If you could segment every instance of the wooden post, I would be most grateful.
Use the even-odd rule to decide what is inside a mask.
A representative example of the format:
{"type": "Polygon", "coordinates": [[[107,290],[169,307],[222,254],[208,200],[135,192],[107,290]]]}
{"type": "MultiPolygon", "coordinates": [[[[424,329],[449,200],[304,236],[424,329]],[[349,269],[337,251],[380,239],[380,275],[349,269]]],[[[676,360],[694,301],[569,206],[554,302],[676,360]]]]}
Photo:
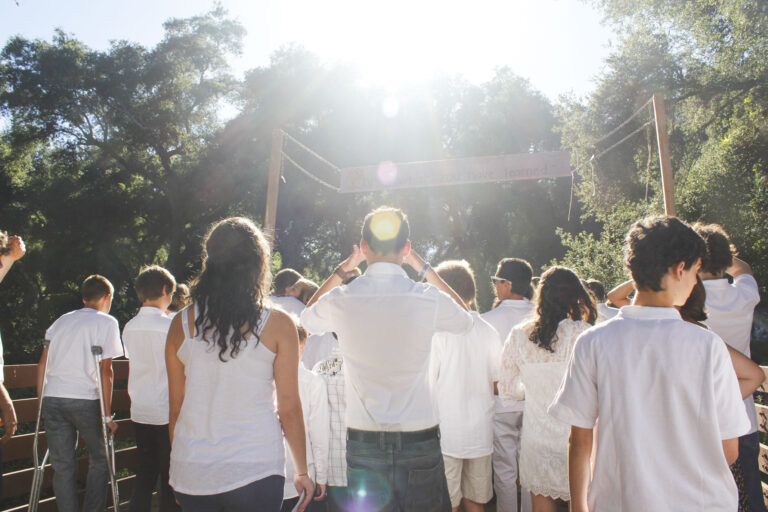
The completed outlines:
{"type": "Polygon", "coordinates": [[[673,172],[670,159],[669,150],[669,142],[666,121],[666,114],[664,102],[664,98],[662,94],[653,94],[653,104],[657,137],[664,202],[665,213],[672,216],[676,215],[674,199],[674,189],[673,172]]]}
{"type": "Polygon", "coordinates": [[[272,133],[272,137],[269,167],[266,204],[266,210],[264,220],[264,233],[272,247],[274,243],[274,237],[276,218],[276,213],[280,175],[282,160],[283,132],[279,129],[274,129],[272,133]]]}

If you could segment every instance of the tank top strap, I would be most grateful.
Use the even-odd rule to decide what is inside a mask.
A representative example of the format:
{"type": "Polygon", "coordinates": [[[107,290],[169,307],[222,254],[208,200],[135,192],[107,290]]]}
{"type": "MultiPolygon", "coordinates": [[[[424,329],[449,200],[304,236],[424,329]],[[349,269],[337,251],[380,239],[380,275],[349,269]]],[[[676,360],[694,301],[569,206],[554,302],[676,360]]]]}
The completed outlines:
{"type": "Polygon", "coordinates": [[[186,339],[191,339],[192,337],[191,332],[189,326],[189,311],[192,310],[196,316],[197,312],[197,308],[195,303],[182,309],[179,313],[180,317],[181,315],[183,331],[186,339]]]}
{"type": "Polygon", "coordinates": [[[269,306],[263,305],[262,313],[259,319],[259,325],[256,333],[260,335],[267,323],[269,317],[273,309],[269,306]]]}

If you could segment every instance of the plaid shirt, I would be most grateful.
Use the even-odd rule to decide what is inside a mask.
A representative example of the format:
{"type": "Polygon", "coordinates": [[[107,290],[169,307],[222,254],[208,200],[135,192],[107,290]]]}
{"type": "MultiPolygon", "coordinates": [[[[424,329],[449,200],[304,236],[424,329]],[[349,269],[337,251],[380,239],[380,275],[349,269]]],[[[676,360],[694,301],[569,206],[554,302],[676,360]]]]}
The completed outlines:
{"type": "Polygon", "coordinates": [[[330,486],[347,487],[346,442],[346,434],[345,413],[346,405],[344,379],[342,368],[343,360],[337,347],[330,358],[319,362],[313,367],[313,372],[321,376],[326,383],[330,408],[330,431],[329,458],[327,466],[327,484],[330,486]]]}

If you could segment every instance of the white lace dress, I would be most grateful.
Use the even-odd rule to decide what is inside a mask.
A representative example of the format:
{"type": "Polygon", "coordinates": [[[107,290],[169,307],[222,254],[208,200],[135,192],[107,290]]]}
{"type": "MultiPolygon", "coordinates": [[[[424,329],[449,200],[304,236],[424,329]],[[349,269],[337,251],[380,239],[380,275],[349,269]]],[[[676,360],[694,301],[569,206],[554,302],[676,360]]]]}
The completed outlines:
{"type": "Polygon", "coordinates": [[[504,344],[499,389],[502,400],[506,402],[525,400],[519,466],[520,484],[532,493],[570,501],[567,458],[570,426],[547,415],[547,408],[554,398],[564,376],[568,359],[578,336],[592,325],[585,322],[566,319],[559,323],[552,352],[540,347],[528,339],[534,323],[528,322],[514,328],[504,344]]]}

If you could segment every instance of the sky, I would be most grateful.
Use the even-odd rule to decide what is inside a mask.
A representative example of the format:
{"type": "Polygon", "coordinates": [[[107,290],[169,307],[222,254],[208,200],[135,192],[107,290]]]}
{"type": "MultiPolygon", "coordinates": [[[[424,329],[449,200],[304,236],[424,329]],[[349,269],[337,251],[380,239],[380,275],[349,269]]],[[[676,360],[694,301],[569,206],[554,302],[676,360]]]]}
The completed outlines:
{"type": "MultiPolygon", "coordinates": [[[[601,14],[581,0],[389,0],[385,2],[362,0],[221,0],[222,6],[247,29],[242,56],[232,59],[232,68],[239,75],[251,68],[268,65],[270,54],[285,44],[297,43],[318,55],[324,62],[353,64],[360,68],[365,80],[396,90],[400,86],[422,82],[437,73],[460,74],[475,84],[490,80],[496,68],[507,66],[554,101],[562,94],[586,95],[594,88],[593,78],[600,73],[613,36],[611,30],[601,25],[601,14]]],[[[213,0],[0,0],[0,41],[4,43],[13,35],[50,40],[55,28],[60,28],[96,49],[106,49],[112,40],[126,39],[151,47],[163,37],[162,22],[173,17],[189,17],[212,9],[213,0]]]]}

